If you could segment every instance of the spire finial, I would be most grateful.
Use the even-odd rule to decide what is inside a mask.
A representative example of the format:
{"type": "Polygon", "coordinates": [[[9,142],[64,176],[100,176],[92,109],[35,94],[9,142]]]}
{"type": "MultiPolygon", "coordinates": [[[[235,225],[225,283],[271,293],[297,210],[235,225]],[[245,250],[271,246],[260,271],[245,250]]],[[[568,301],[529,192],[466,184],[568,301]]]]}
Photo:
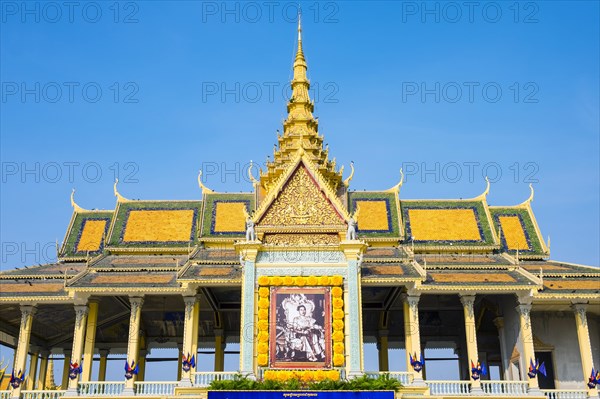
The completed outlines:
{"type": "Polygon", "coordinates": [[[298,41],[301,42],[301,34],[302,30],[301,25],[301,8],[302,7],[298,6],[298,41]]]}

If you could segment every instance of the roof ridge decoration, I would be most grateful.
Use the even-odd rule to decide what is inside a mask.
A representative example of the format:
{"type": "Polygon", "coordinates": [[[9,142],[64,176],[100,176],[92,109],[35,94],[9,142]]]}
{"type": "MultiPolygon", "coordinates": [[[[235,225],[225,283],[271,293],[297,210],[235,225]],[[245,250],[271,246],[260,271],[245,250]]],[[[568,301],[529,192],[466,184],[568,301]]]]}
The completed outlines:
{"type": "Polygon", "coordinates": [[[215,193],[215,191],[210,189],[203,184],[202,181],[201,176],[202,178],[202,171],[200,168],[197,179],[199,187],[202,191],[202,194],[211,194],[215,193]]]}
{"type": "MultiPolygon", "coordinates": [[[[355,173],[354,163],[352,160],[350,163],[351,172],[349,176],[344,180],[343,179],[343,183],[345,187],[349,187],[349,185],[355,173]]],[[[340,170],[340,175],[343,171],[344,167],[342,165],[342,167],[340,170]]],[[[402,179],[403,181],[403,176],[402,179]]]]}
{"type": "Polygon", "coordinates": [[[130,200],[122,196],[118,191],[117,186],[119,181],[118,178],[115,178],[115,182],[113,188],[114,194],[117,199],[117,201],[118,203],[123,202],[129,202],[130,200]]]}
{"type": "Polygon", "coordinates": [[[470,199],[467,199],[467,201],[484,201],[484,203],[487,199],[487,196],[489,193],[491,185],[490,182],[489,178],[486,176],[485,175],[486,187],[483,193],[477,196],[470,199]]]}
{"type": "Polygon", "coordinates": [[[526,207],[530,206],[530,203],[533,202],[534,196],[534,189],[532,184],[530,182],[529,186],[530,190],[530,195],[525,201],[515,207],[526,207]]]}
{"type": "Polygon", "coordinates": [[[400,174],[400,180],[397,184],[390,188],[384,191],[387,192],[391,192],[396,194],[399,195],[400,189],[402,187],[404,180],[404,175],[403,170],[401,167],[399,172],[400,174]]]}
{"type": "Polygon", "coordinates": [[[74,197],[75,192],[75,188],[73,188],[70,197],[71,206],[73,207],[75,213],[79,213],[87,211],[89,211],[81,207],[75,202],[74,197]]]}

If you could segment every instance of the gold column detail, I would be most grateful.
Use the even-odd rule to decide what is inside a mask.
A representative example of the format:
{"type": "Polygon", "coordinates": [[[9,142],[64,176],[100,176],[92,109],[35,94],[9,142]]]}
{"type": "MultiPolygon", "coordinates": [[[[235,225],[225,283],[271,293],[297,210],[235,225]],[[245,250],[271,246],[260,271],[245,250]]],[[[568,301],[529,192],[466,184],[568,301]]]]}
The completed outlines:
{"type": "Polygon", "coordinates": [[[214,329],[215,339],[215,352],[214,367],[214,371],[224,371],[224,352],[225,344],[224,340],[223,329],[214,329]]]}
{"type": "Polygon", "coordinates": [[[196,295],[196,301],[194,305],[192,317],[194,321],[193,324],[192,334],[191,341],[191,347],[190,354],[196,356],[196,361],[198,361],[198,333],[199,325],[200,299],[200,295],[196,295]]]}
{"type": "Polygon", "coordinates": [[[199,321],[194,317],[197,300],[197,296],[187,296],[183,298],[185,306],[184,319],[183,344],[179,351],[178,368],[178,377],[180,386],[191,386],[191,381],[192,369],[185,371],[182,370],[182,356],[193,356],[192,350],[194,334],[194,326],[199,321]]]}
{"type": "Polygon", "coordinates": [[[110,350],[104,349],[100,349],[99,352],[100,355],[99,366],[98,381],[105,381],[106,377],[107,363],[107,358],[109,351],[110,350]]]}
{"type": "Polygon", "coordinates": [[[50,353],[47,349],[40,352],[41,357],[40,360],[40,368],[37,380],[37,390],[44,390],[47,388],[45,384],[46,378],[48,371],[48,367],[49,361],[48,363],[50,353]]]}
{"type": "MultiPolygon", "coordinates": [[[[140,329],[142,308],[144,301],[142,297],[129,297],[131,307],[128,344],[127,355],[127,363],[131,366],[133,360],[137,366],[139,359],[138,360],[140,341],[140,329]]],[[[136,379],[136,375],[133,375],[132,378],[125,380],[125,388],[123,392],[123,396],[132,396],[134,393],[134,383],[136,379]]]]}
{"type": "MultiPolygon", "coordinates": [[[[26,366],[27,356],[29,349],[33,319],[36,310],[35,306],[25,305],[20,306],[21,314],[21,319],[18,343],[13,364],[13,368],[16,375],[20,371],[24,373],[26,372],[25,368],[26,366]]],[[[22,387],[22,385],[12,391],[11,398],[19,398],[22,387]]]]}
{"type": "MultiPolygon", "coordinates": [[[[520,324],[520,338],[523,349],[523,356],[526,369],[528,368],[530,362],[535,356],[533,340],[533,335],[531,323],[530,314],[532,307],[531,303],[526,303],[527,300],[519,299],[520,303],[517,307],[517,310],[519,314],[520,324]]],[[[532,378],[526,375],[529,386],[528,391],[535,393],[539,392],[539,386],[537,377],[532,378]]]]}
{"type": "MultiPolygon", "coordinates": [[[[476,324],[474,314],[474,309],[475,295],[461,295],[460,299],[463,306],[465,326],[465,330],[467,349],[467,362],[470,370],[471,361],[476,365],[479,359],[476,332],[476,324]]],[[[481,392],[481,383],[480,379],[473,381],[470,377],[471,383],[471,392],[481,392]]]]}
{"type": "Polygon", "coordinates": [[[61,385],[61,390],[65,390],[68,388],[68,384],[69,378],[68,378],[70,362],[71,362],[71,350],[65,350],[63,351],[64,355],[64,360],[62,376],[61,385]]]}
{"type": "MultiPolygon", "coordinates": [[[[587,383],[587,378],[590,374],[593,367],[593,360],[591,344],[589,334],[589,329],[587,321],[587,304],[573,304],[573,308],[575,316],[576,326],[583,374],[584,382],[587,383]]],[[[588,397],[593,397],[597,396],[597,389],[593,388],[588,388],[588,397]]]]}
{"type": "MultiPolygon", "coordinates": [[[[83,348],[85,339],[86,323],[89,309],[87,305],[75,305],[75,321],[73,343],[71,355],[71,363],[75,363],[81,366],[82,360],[83,348]]],[[[77,391],[79,380],[79,374],[77,377],[72,379],[68,377],[68,388],[66,396],[77,396],[77,391]]]]}
{"type": "Polygon", "coordinates": [[[94,351],[98,312],[98,300],[93,300],[88,303],[89,308],[85,337],[85,343],[82,369],[81,382],[89,382],[91,379],[93,363],[94,351]]]}
{"type": "Polygon", "coordinates": [[[377,344],[379,365],[379,371],[389,371],[388,345],[388,330],[380,330],[377,344]]]}
{"type": "Polygon", "coordinates": [[[31,352],[30,359],[29,372],[28,376],[26,380],[26,384],[27,390],[31,390],[35,389],[35,384],[37,377],[38,360],[39,356],[39,352],[37,350],[31,352]]]}
{"type": "Polygon", "coordinates": [[[145,380],[146,359],[148,352],[149,351],[144,349],[139,351],[139,362],[138,360],[139,366],[139,371],[137,377],[137,381],[141,381],[140,382],[145,380]]]}

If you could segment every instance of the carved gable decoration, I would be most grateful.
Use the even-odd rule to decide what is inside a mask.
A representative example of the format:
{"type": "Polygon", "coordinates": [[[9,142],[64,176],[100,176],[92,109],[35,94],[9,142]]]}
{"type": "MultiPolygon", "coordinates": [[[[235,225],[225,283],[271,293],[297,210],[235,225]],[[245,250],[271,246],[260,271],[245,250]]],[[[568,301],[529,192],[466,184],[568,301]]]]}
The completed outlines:
{"type": "Polygon", "coordinates": [[[302,228],[334,228],[338,230],[345,228],[345,221],[343,217],[336,209],[332,203],[321,190],[303,163],[299,163],[297,167],[282,188],[279,194],[273,201],[258,222],[258,228],[272,227],[277,228],[295,227],[302,228]]]}

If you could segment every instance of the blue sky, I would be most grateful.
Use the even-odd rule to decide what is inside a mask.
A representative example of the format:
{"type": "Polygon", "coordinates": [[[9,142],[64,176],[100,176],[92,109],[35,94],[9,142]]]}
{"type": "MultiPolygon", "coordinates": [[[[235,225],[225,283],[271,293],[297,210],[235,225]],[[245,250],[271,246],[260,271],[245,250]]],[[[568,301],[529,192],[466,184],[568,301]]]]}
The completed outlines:
{"type": "MultiPolygon", "coordinates": [[[[1,197],[2,269],[52,260],[55,240],[62,241],[71,213],[68,194],[76,187],[76,200],[85,208],[114,209],[112,183],[116,175],[121,177],[120,191],[125,197],[145,199],[198,199],[201,194],[196,183],[198,168],[210,170],[205,184],[219,191],[251,190],[242,170],[249,160],[263,163],[272,152],[276,129],[281,129],[295,43],[296,3],[292,2],[80,2],[71,9],[61,3],[2,2],[1,45],[2,114],[1,121],[2,190],[1,197]]],[[[383,190],[395,184],[401,166],[408,172],[401,198],[469,198],[483,192],[485,173],[494,181],[488,199],[491,205],[514,205],[528,198],[530,181],[537,190],[533,207],[544,237],[550,236],[553,259],[599,265],[599,11],[597,2],[481,2],[471,8],[459,2],[304,2],[304,45],[321,129],[339,165],[356,164],[352,189],[383,190]]]]}
{"type": "MultiPolygon", "coordinates": [[[[121,194],[131,199],[200,199],[196,179],[198,168],[207,170],[206,185],[218,191],[250,191],[244,168],[251,159],[262,164],[272,152],[276,130],[281,128],[295,45],[296,2],[77,2],[72,10],[60,2],[2,2],[0,30],[1,113],[0,117],[2,170],[1,211],[2,270],[54,260],[54,240],[62,241],[72,210],[68,199],[72,188],[77,188],[76,201],[85,208],[114,209],[112,183],[118,174],[121,194]]],[[[381,190],[396,184],[400,166],[408,173],[400,198],[471,198],[483,192],[486,173],[493,181],[488,200],[491,205],[514,205],[529,196],[528,184],[533,182],[536,193],[533,208],[544,237],[551,236],[552,259],[599,266],[599,36],[599,2],[479,2],[471,9],[462,2],[324,2],[302,2],[305,52],[322,133],[339,165],[355,162],[354,189],[381,190]]]]}

